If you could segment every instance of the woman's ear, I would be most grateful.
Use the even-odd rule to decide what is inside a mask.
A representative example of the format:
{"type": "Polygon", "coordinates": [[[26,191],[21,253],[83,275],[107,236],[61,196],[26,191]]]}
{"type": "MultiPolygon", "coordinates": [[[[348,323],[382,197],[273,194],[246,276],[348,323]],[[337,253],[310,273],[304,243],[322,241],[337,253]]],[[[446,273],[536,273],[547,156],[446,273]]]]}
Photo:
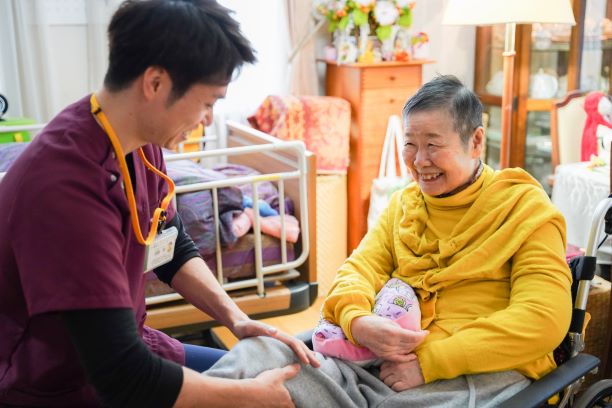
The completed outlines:
{"type": "Polygon", "coordinates": [[[470,142],[471,152],[472,158],[476,158],[480,157],[484,148],[485,138],[485,132],[484,127],[480,126],[475,129],[470,142]]]}

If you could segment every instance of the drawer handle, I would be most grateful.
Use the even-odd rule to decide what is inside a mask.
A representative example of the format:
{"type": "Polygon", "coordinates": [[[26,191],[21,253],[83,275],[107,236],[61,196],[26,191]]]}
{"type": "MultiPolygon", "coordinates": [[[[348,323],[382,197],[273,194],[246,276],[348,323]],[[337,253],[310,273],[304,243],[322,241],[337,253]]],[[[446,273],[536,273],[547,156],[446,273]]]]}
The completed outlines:
{"type": "Polygon", "coordinates": [[[394,102],[396,101],[395,98],[390,98],[389,101],[390,104],[396,103],[394,102]]]}
{"type": "Polygon", "coordinates": [[[395,81],[396,77],[392,75],[390,76],[389,77],[390,82],[391,81],[395,81]]]}

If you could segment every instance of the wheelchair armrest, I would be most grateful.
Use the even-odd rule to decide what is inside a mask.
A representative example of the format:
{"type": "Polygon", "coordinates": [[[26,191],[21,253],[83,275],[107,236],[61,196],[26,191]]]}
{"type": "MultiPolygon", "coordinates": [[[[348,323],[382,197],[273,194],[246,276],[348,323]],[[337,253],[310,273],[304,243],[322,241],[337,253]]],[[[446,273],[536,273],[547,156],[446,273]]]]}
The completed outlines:
{"type": "Polygon", "coordinates": [[[543,404],[550,398],[572,383],[592,370],[599,365],[600,361],[598,358],[588,354],[581,353],[570,359],[553,371],[530,385],[498,406],[502,408],[518,408],[537,407],[543,404]]]}

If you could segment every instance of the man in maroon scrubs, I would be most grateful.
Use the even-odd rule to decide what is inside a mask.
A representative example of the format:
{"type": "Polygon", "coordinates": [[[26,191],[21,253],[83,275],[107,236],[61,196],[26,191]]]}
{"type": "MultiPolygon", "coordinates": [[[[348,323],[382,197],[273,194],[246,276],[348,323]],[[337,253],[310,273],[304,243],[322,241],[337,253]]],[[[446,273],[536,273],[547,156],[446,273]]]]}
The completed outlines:
{"type": "Polygon", "coordinates": [[[237,381],[205,377],[193,370],[202,371],[214,363],[223,352],[184,344],[144,325],[145,313],[143,274],[149,230],[174,231],[176,241],[173,259],[155,268],[157,275],[196,306],[227,326],[239,338],[260,335],[275,337],[291,346],[303,362],[318,366],[315,356],[298,341],[247,317],[230,299],[207,268],[170,205],[165,223],[150,222],[168,194],[168,182],[150,168],[165,170],[160,146],[171,146],[184,139],[190,130],[209,119],[215,100],[224,97],[229,80],[241,64],[255,62],[253,51],[227,10],[212,0],[171,1],[154,0],[126,3],[115,13],[108,29],[110,46],[109,66],[102,89],[70,105],[50,122],[7,172],[0,185],[0,406],[33,406],[243,406],[292,406],[291,399],[282,383],[297,373],[298,365],[262,373],[257,379],[237,381]],[[150,166],[138,153],[140,147],[150,166]],[[133,204],[126,198],[133,193],[133,204]]]}

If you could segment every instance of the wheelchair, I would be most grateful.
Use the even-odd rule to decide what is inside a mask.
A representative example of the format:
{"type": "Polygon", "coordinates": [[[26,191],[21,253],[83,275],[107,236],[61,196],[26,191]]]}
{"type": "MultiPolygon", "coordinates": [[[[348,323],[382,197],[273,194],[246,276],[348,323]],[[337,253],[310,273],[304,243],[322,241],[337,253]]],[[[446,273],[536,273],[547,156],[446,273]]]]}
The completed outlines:
{"type": "Polygon", "coordinates": [[[605,242],[605,238],[598,246],[597,241],[604,229],[607,236],[612,234],[612,195],[599,203],[592,218],[591,227],[585,255],[572,259],[570,266],[573,274],[572,297],[574,305],[570,327],[567,336],[556,351],[556,355],[565,354],[566,358],[561,361],[556,370],[538,380],[500,405],[500,407],[507,408],[547,407],[549,398],[560,393],[561,399],[557,407],[587,408],[598,407],[612,407],[612,379],[604,379],[593,384],[579,395],[577,395],[586,375],[591,372],[596,373],[600,362],[598,358],[582,352],[584,348],[584,342],[582,331],[590,285],[595,273],[597,248],[605,242]]]}
{"type": "MultiPolygon", "coordinates": [[[[570,261],[570,267],[573,276],[572,297],[574,306],[569,331],[562,343],[555,351],[555,358],[558,364],[557,369],[536,381],[500,405],[500,408],[527,408],[554,407],[563,408],[567,407],[580,408],[612,407],[612,379],[604,379],[592,384],[589,388],[578,394],[587,374],[597,372],[600,361],[597,357],[584,353],[584,339],[582,333],[590,284],[595,274],[596,264],[597,240],[605,229],[606,236],[612,234],[612,195],[598,204],[593,216],[586,254],[575,258],[570,261]],[[559,402],[555,405],[549,405],[548,401],[555,395],[559,395],[559,402]]],[[[312,349],[312,330],[296,335],[312,349]]]]}

